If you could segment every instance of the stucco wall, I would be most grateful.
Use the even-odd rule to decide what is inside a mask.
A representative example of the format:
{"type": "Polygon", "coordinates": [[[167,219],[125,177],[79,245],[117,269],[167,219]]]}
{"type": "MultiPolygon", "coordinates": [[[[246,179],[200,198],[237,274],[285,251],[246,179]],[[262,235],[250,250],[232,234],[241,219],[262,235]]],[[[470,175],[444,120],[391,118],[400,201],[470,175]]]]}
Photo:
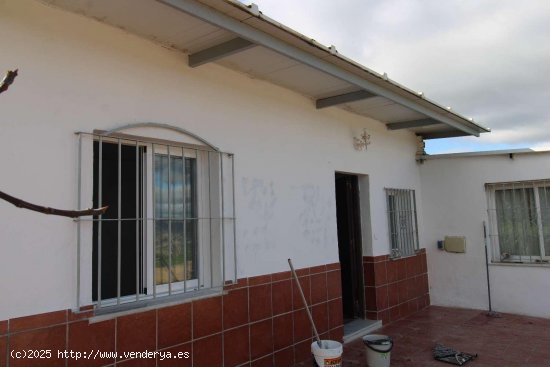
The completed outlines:
{"type": "MultiPolygon", "coordinates": [[[[63,208],[76,208],[77,143],[74,132],[108,129],[138,121],[162,122],[182,127],[208,140],[225,151],[235,153],[238,271],[239,278],[286,270],[286,259],[291,256],[298,267],[338,262],[334,189],[334,172],[338,171],[368,175],[369,200],[372,233],[364,233],[365,255],[380,255],[389,253],[384,187],[413,188],[417,190],[417,201],[421,202],[419,170],[414,160],[415,142],[413,134],[405,131],[389,132],[382,123],[334,108],[318,111],[311,100],[289,91],[211,64],[192,69],[187,67],[186,56],[93,20],[52,8],[30,0],[9,0],[0,2],[0,44],[2,69],[20,68],[20,75],[9,91],[0,97],[1,114],[0,157],[3,190],[32,202],[63,208]],[[354,151],[353,140],[365,127],[372,136],[367,152],[354,151]]],[[[70,220],[18,209],[0,201],[0,295],[0,319],[73,307],[76,302],[76,225],[70,220]]]]}
{"type": "MultiPolygon", "coordinates": [[[[537,153],[535,154],[515,154],[511,160],[509,155],[460,157],[427,160],[420,167],[424,202],[423,208],[425,243],[428,256],[428,266],[431,298],[432,304],[458,307],[488,309],[488,303],[483,230],[483,221],[487,221],[487,203],[484,183],[542,179],[550,178],[550,153],[537,153]],[[465,254],[448,253],[437,249],[437,240],[443,240],[445,235],[466,236],[467,250],[465,254]]],[[[493,308],[498,311],[546,317],[550,317],[550,299],[547,295],[550,288],[550,267],[544,266],[517,265],[490,265],[490,274],[493,308]]]]}

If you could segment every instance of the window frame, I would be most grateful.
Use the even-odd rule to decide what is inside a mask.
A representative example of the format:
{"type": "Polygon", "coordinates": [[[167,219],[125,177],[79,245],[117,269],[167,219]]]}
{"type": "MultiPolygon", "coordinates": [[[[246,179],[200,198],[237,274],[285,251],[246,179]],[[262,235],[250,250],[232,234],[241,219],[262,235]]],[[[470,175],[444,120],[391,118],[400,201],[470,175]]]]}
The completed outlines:
{"type": "Polygon", "coordinates": [[[390,258],[400,258],[414,256],[420,249],[418,223],[418,217],[416,199],[416,189],[385,188],[385,196],[388,226],[388,233],[390,253],[390,258]],[[407,227],[405,231],[398,230],[397,227],[402,218],[396,218],[395,210],[391,206],[396,204],[396,196],[397,198],[397,206],[404,209],[398,209],[398,211],[405,211],[407,227]],[[396,224],[396,228],[392,228],[392,224],[396,224]],[[403,200],[406,196],[407,200],[403,200]]]}
{"type": "MultiPolygon", "coordinates": [[[[186,292],[191,291],[195,291],[200,288],[198,276],[181,281],[164,283],[155,285],[156,280],[155,276],[147,277],[147,295],[154,294],[150,290],[156,287],[156,291],[162,293],[169,293],[173,290],[186,292]]],[[[151,144],[146,153],[151,155],[147,157],[147,161],[151,160],[151,163],[155,159],[155,155],[164,156],[190,158],[196,159],[197,170],[202,163],[199,155],[193,156],[188,149],[182,146],[179,150],[174,152],[168,145],[165,150],[161,147],[161,152],[157,151],[158,147],[153,149],[154,144],[151,144]]],[[[151,188],[151,192],[145,193],[144,194],[151,198],[153,204],[149,206],[146,214],[146,218],[153,218],[153,227],[156,227],[156,221],[163,220],[168,220],[170,226],[173,219],[171,214],[166,218],[156,218],[155,214],[155,201],[154,186],[153,182],[155,173],[155,165],[153,164],[151,169],[146,172],[152,172],[148,176],[150,180],[147,185],[151,188]]],[[[196,196],[192,199],[196,202],[197,208],[197,217],[200,217],[204,210],[201,204],[203,202],[198,198],[202,195],[198,181],[198,175],[197,172],[194,178],[197,189],[196,196]]],[[[156,230],[153,230],[153,239],[144,241],[153,253],[151,257],[155,263],[156,259],[156,255],[155,240],[156,230]]],[[[201,252],[201,245],[205,243],[201,238],[201,234],[197,230],[196,237],[197,263],[201,252]]],[[[156,268],[152,267],[151,272],[156,273],[156,268]]],[[[184,213],[183,220],[189,220],[184,213]]],[[[167,171],[171,172],[170,163],[167,171]]],[[[144,260],[152,260],[144,256],[144,260]]],[[[185,214],[185,205],[183,211],[185,214]]]]}
{"type": "Polygon", "coordinates": [[[525,181],[494,183],[489,183],[485,184],[486,189],[489,224],[489,237],[492,250],[492,262],[509,263],[545,264],[550,262],[550,253],[546,254],[544,239],[544,229],[542,219],[542,215],[539,188],[550,188],[550,180],[525,180],[525,181]],[[535,207],[539,255],[528,255],[508,254],[508,256],[503,258],[500,248],[500,241],[498,229],[498,216],[496,204],[496,192],[506,190],[515,190],[516,189],[532,189],[535,207]]]}
{"type": "MultiPolygon", "coordinates": [[[[234,154],[222,152],[207,144],[195,144],[192,139],[172,139],[158,138],[154,136],[132,135],[117,132],[108,134],[104,131],[95,130],[91,133],[78,132],[78,207],[87,206],[93,187],[94,174],[92,168],[93,162],[91,150],[94,141],[99,141],[136,147],[141,159],[141,172],[137,171],[136,181],[141,181],[142,188],[140,194],[140,218],[135,218],[136,222],[145,221],[146,225],[137,226],[136,231],[140,231],[139,236],[142,256],[135,261],[139,263],[136,282],[141,284],[132,295],[121,296],[120,291],[115,298],[92,300],[91,274],[93,269],[91,261],[92,256],[91,223],[99,218],[80,218],[76,220],[77,229],[77,306],[93,304],[97,310],[104,309],[113,312],[121,308],[135,308],[157,303],[169,302],[178,297],[193,297],[222,288],[226,281],[236,281],[236,242],[234,180],[234,154]],[[155,284],[154,276],[156,269],[154,228],[155,224],[154,187],[154,163],[155,155],[167,154],[170,148],[170,156],[189,157],[196,159],[195,178],[197,191],[192,199],[196,201],[197,241],[195,273],[193,279],[167,284],[155,284]],[[224,201],[223,196],[225,192],[231,205],[232,215],[227,214],[228,210],[223,211],[224,201]],[[214,238],[212,232],[213,220],[222,232],[214,238]],[[230,172],[224,176],[224,158],[230,162],[230,172]],[[218,193],[221,197],[212,199],[212,185],[217,185],[218,193]],[[232,246],[233,259],[226,258],[225,254],[227,246],[232,246]],[[210,226],[210,236],[203,236],[203,227],[210,226]],[[218,182],[209,182],[213,179],[212,172],[222,170],[215,175],[218,182]],[[224,228],[231,224],[231,229],[224,235],[224,228]],[[213,206],[212,200],[219,200],[217,208],[213,206]],[[206,225],[198,223],[203,219],[210,222],[206,225]],[[231,243],[225,243],[231,234],[233,235],[231,243]],[[200,280],[201,272],[208,274],[200,280]],[[228,269],[226,262],[233,260],[228,269]],[[173,288],[166,296],[167,288],[173,288]],[[210,167],[217,162],[219,166],[210,167]],[[89,141],[83,145],[83,140],[89,141]],[[230,187],[224,188],[224,184],[230,187]]],[[[197,141],[196,136],[189,135],[197,141]]]]}

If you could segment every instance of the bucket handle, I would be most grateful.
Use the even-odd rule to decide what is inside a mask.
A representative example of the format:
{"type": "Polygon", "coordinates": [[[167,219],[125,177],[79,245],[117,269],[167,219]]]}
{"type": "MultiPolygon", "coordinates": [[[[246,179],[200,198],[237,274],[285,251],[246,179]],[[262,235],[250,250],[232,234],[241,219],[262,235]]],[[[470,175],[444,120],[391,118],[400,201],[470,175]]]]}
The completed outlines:
{"type": "Polygon", "coordinates": [[[393,341],[391,341],[391,344],[389,349],[385,350],[379,350],[375,348],[369,343],[365,343],[366,346],[370,349],[376,352],[381,353],[389,353],[393,348],[393,341]]]}

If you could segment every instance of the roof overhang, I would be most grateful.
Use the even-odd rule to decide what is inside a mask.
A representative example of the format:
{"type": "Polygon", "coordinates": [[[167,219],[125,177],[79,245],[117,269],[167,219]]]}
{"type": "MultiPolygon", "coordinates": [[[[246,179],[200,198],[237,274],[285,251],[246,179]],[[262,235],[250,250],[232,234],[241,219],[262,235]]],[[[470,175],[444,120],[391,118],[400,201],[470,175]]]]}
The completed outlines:
{"type": "Polygon", "coordinates": [[[385,123],[390,130],[407,129],[426,139],[471,135],[476,136],[490,130],[428,99],[421,93],[416,92],[341,55],[332,47],[326,47],[263,15],[255,5],[247,6],[235,0],[96,0],[92,2],[85,0],[42,0],[58,7],[93,18],[189,54],[189,66],[196,67],[211,62],[245,73],[255,78],[262,79],[295,91],[312,99],[316,108],[339,107],[360,115],[370,117],[385,123]]]}

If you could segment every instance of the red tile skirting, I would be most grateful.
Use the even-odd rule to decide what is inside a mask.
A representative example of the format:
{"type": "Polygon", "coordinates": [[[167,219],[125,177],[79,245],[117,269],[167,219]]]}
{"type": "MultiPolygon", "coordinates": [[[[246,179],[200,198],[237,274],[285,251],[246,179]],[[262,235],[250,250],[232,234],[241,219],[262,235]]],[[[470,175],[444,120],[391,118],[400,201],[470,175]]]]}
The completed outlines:
{"type": "Polygon", "coordinates": [[[1,337],[0,338],[0,367],[5,367],[7,362],[7,337],[3,336],[1,337]]]}
{"type": "Polygon", "coordinates": [[[229,329],[247,324],[249,319],[248,306],[248,299],[249,295],[248,288],[239,288],[229,291],[227,294],[223,296],[223,325],[224,329],[229,329]]]}
{"type": "MultiPolygon", "coordinates": [[[[0,322],[0,367],[29,366],[113,366],[114,359],[77,360],[69,358],[57,358],[57,350],[117,352],[130,351],[138,352],[149,351],[189,352],[192,359],[150,360],[141,359],[129,360],[117,359],[116,365],[127,366],[248,366],[278,366],[287,367],[310,360],[310,347],[313,337],[311,327],[294,280],[289,271],[240,279],[234,284],[227,284],[222,295],[117,317],[104,321],[90,323],[88,319],[95,315],[91,306],[82,307],[79,313],[66,310],[17,318],[0,322]],[[9,359],[6,366],[7,354],[11,349],[51,349],[54,355],[52,359],[9,359]]],[[[343,324],[340,276],[340,265],[335,263],[296,270],[321,337],[341,341],[343,336],[343,324]]]]}
{"type": "Polygon", "coordinates": [[[256,286],[251,286],[249,289],[249,316],[251,322],[262,320],[268,318],[272,317],[272,307],[271,282],[266,284],[256,286]]]}
{"type": "Polygon", "coordinates": [[[38,315],[34,315],[23,317],[11,319],[9,323],[9,332],[15,332],[33,329],[66,323],[67,319],[67,311],[65,310],[60,311],[50,312],[38,315]]]}
{"type": "MultiPolygon", "coordinates": [[[[66,344],[67,325],[61,325],[17,333],[8,337],[8,350],[24,351],[33,350],[31,351],[52,350],[65,350],[66,344]]],[[[54,367],[58,366],[65,367],[65,361],[52,356],[52,358],[36,359],[37,358],[30,359],[22,358],[9,360],[9,367],[43,366],[45,367],[49,366],[54,367]]]]}
{"type": "Polygon", "coordinates": [[[272,282],[272,293],[271,297],[272,301],[273,315],[274,316],[289,312],[293,310],[292,289],[292,280],[288,279],[287,280],[277,281],[272,282]]]}
{"type": "Polygon", "coordinates": [[[416,255],[398,259],[390,259],[388,255],[372,257],[368,256],[363,258],[364,275],[365,285],[366,312],[367,318],[382,320],[384,324],[395,321],[418,311],[430,305],[426,256],[425,249],[420,249],[416,255]]]}
{"type": "Polygon", "coordinates": [[[191,303],[187,303],[178,305],[159,309],[157,315],[157,323],[158,327],[157,336],[157,348],[163,348],[184,343],[190,341],[192,338],[191,326],[192,318],[192,314],[191,303]]]}
{"type": "Polygon", "coordinates": [[[247,325],[232,329],[224,332],[224,362],[226,366],[236,366],[248,362],[250,358],[250,327],[247,325]]]}
{"type": "MultiPolygon", "coordinates": [[[[86,319],[78,322],[70,323],[68,327],[68,349],[76,351],[92,350],[100,350],[106,352],[114,352],[116,343],[115,338],[115,328],[116,330],[115,319],[103,322],[90,324],[86,319]]],[[[104,366],[106,362],[114,362],[114,359],[103,359],[89,360],[85,362],[72,359],[68,359],[68,366],[80,366],[84,365],[92,367],[104,366]]]]}

